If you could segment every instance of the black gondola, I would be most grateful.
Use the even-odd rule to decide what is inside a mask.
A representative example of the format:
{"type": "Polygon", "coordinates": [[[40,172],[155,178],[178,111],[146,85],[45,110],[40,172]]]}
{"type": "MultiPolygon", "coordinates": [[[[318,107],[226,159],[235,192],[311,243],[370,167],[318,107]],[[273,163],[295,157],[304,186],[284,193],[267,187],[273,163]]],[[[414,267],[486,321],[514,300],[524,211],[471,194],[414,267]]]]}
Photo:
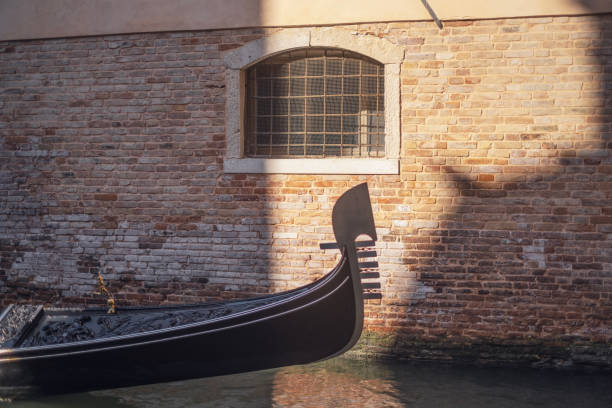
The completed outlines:
{"type": "Polygon", "coordinates": [[[0,398],[13,398],[35,394],[50,394],[119,387],[229,374],[312,362],[341,354],[352,347],[360,336],[363,325],[363,296],[355,240],[360,235],[364,234],[376,241],[376,234],[367,185],[361,184],[344,193],[335,204],[332,214],[333,229],[342,257],[334,269],[318,281],[291,291],[249,299],[184,306],[129,308],[118,308],[118,315],[108,315],[105,310],[80,309],[7,308],[0,318],[0,374],[0,398]],[[11,312],[24,314],[17,329],[6,327],[11,312]],[[63,329],[74,331],[67,340],[63,329]]]}

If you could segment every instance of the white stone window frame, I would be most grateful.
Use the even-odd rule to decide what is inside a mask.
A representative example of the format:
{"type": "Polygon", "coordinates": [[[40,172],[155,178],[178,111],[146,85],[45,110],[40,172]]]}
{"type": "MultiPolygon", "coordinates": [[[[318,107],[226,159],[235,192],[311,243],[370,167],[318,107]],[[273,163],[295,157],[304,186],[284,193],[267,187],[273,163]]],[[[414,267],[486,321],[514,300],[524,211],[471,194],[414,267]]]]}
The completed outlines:
{"type": "Polygon", "coordinates": [[[226,69],[226,151],[223,163],[225,173],[266,173],[289,174],[399,174],[400,130],[400,66],[404,58],[404,49],[384,39],[341,28],[325,27],[327,28],[290,28],[248,43],[224,54],[224,62],[226,69]],[[321,47],[342,49],[358,53],[371,58],[384,65],[385,107],[385,158],[345,158],[341,157],[311,158],[253,158],[244,156],[245,73],[248,68],[267,58],[280,53],[310,47],[321,47]]]}

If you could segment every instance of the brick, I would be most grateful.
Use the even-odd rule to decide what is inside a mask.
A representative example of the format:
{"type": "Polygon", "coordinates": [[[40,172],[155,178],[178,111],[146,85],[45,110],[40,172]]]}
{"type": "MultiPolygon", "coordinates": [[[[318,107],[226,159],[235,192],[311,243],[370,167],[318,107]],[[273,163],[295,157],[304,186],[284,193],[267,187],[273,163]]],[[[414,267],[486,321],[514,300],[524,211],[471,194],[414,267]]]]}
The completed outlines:
{"type": "Polygon", "coordinates": [[[115,193],[107,193],[103,194],[95,194],[94,197],[95,200],[104,201],[117,201],[117,194],[115,193]]]}

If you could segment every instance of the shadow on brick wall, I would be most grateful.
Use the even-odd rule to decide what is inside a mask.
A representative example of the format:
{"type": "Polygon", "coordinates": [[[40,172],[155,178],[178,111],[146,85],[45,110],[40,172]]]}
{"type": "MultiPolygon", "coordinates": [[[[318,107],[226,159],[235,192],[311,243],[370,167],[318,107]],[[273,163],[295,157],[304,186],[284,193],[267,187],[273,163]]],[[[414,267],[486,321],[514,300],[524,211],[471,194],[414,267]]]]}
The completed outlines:
{"type": "Polygon", "coordinates": [[[582,86],[578,99],[586,102],[565,105],[566,99],[559,97],[552,106],[567,116],[580,115],[584,120],[572,124],[556,122],[554,117],[546,124],[534,124],[531,131],[515,135],[515,140],[530,148],[513,149],[506,165],[491,165],[479,174],[454,172],[451,166],[447,167],[445,180],[454,182],[460,195],[453,202],[452,213],[439,222],[440,229],[419,231],[419,237],[429,238],[431,257],[410,260],[409,270],[416,272],[416,284],[427,296],[415,296],[406,302],[407,322],[394,333],[391,349],[402,355],[421,359],[444,359],[487,362],[503,361],[547,365],[609,363],[609,353],[600,353],[609,342],[612,310],[610,284],[612,261],[610,242],[612,221],[612,15],[579,17],[569,19],[600,21],[599,35],[568,32],[568,39],[586,53],[576,55],[568,73],[559,75],[560,84],[573,75],[594,77],[595,90],[582,86]],[[595,63],[576,62],[577,58],[583,61],[590,59],[595,63]]]}

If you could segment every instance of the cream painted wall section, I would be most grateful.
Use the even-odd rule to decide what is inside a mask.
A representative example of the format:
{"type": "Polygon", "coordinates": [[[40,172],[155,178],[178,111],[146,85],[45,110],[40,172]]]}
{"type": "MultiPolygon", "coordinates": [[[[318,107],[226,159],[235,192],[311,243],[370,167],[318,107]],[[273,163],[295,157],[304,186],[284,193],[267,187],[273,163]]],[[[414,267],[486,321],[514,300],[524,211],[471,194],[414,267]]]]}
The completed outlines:
{"type": "MultiPolygon", "coordinates": [[[[322,25],[368,22],[432,20],[419,0],[229,0],[0,0],[0,40],[64,37],[143,32],[195,30],[252,27],[322,25]]],[[[612,12],[612,0],[521,0],[505,1],[483,0],[428,0],[431,6],[441,20],[475,19],[551,15],[570,15],[612,12]]]]}

